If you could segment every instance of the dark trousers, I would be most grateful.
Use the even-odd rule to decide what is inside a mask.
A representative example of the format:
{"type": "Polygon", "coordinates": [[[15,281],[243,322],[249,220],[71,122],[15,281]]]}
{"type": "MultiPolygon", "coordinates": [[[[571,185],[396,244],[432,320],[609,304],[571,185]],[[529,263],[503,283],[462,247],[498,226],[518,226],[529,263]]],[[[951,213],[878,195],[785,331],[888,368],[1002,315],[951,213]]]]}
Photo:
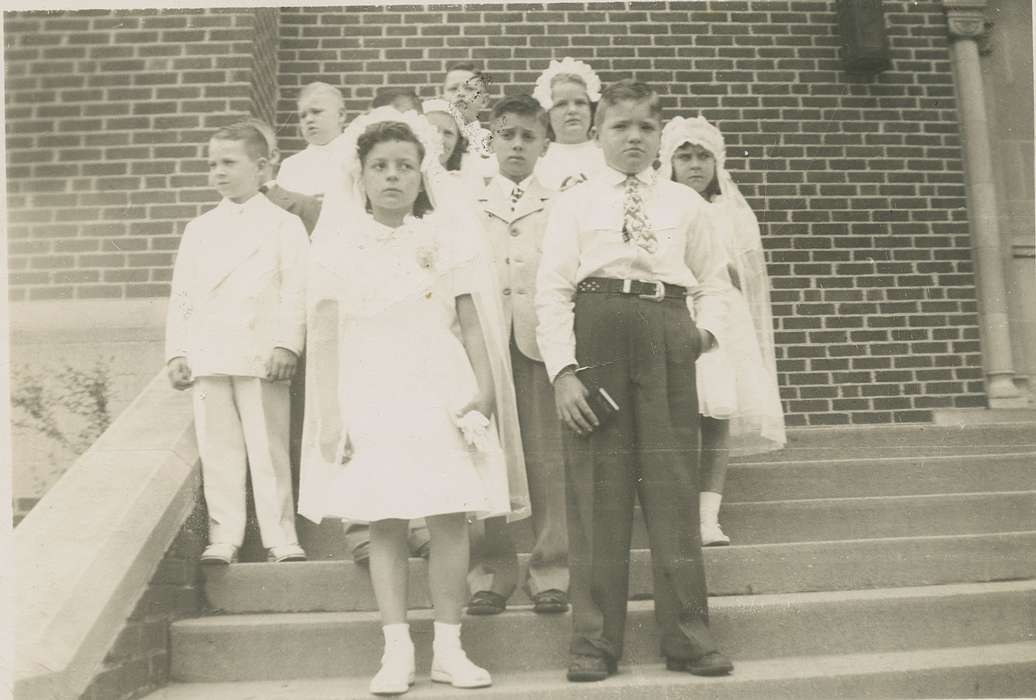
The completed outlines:
{"type": "Polygon", "coordinates": [[[653,301],[632,296],[580,293],[575,296],[576,353],[580,366],[590,366],[579,375],[586,385],[604,387],[621,408],[606,424],[584,438],[565,429],[565,457],[573,622],[572,653],[606,657],[615,661],[621,658],[628,597],[629,557],[635,495],[639,498],[647,526],[652,554],[656,621],[660,631],[662,654],[675,659],[693,659],[717,649],[708,630],[707,600],[698,514],[698,412],[694,369],[700,346],[684,300],[653,301]]]}

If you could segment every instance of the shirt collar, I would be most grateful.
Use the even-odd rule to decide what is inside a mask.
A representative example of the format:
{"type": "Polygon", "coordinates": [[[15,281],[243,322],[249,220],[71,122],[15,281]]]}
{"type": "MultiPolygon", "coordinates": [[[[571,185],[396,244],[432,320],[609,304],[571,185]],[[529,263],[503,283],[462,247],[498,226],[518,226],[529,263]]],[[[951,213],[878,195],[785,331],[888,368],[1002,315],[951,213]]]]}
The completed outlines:
{"type": "MultiPolygon", "coordinates": [[[[628,177],[627,173],[619,171],[609,165],[603,172],[602,176],[609,184],[617,186],[624,185],[628,177]]],[[[637,178],[643,185],[653,185],[656,179],[656,170],[650,165],[635,174],[637,178]]]]}
{"type": "Polygon", "coordinates": [[[519,183],[515,183],[510,179],[501,174],[497,174],[492,179],[498,184],[496,185],[506,198],[510,198],[512,194],[513,190],[516,186],[522,190],[523,194],[528,191],[533,176],[531,174],[519,183]]]}
{"type": "Polygon", "coordinates": [[[263,198],[258,192],[243,203],[236,203],[227,198],[223,198],[218,205],[220,209],[228,213],[235,214],[241,214],[255,209],[260,203],[263,198]]]}

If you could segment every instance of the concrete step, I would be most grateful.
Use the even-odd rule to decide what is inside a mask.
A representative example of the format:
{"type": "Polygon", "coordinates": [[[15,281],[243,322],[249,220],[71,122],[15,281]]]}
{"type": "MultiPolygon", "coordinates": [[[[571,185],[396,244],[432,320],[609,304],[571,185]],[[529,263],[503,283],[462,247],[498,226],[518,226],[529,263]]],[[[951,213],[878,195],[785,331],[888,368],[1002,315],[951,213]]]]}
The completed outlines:
{"type": "MultiPolygon", "coordinates": [[[[1027,532],[792,543],[705,548],[706,572],[711,596],[882,588],[1036,578],[1036,531],[1027,532]]],[[[355,611],[375,611],[377,607],[367,569],[341,560],[285,564],[236,564],[229,567],[205,567],[206,591],[210,607],[229,613],[355,611]]],[[[631,552],[630,598],[651,598],[653,590],[649,551],[641,549],[631,552]]],[[[410,608],[430,608],[426,562],[415,558],[410,561],[410,608]]],[[[527,605],[531,602],[520,589],[511,598],[510,605],[527,605]]],[[[521,555],[523,569],[529,555],[521,555]]]]}
{"type": "MultiPolygon", "coordinates": [[[[568,684],[559,670],[512,673],[493,672],[494,686],[477,691],[477,696],[503,700],[526,700],[531,697],[558,699],[635,700],[699,697],[714,700],[796,700],[840,698],[932,698],[1025,697],[1036,689],[1036,641],[978,646],[877,653],[797,657],[738,661],[733,675],[722,678],[705,678],[669,672],[659,665],[623,666],[617,675],[600,684],[568,684]]],[[[338,700],[368,698],[367,677],[340,677],[278,681],[245,681],[233,683],[175,683],[146,696],[146,700],[338,700]]],[[[424,665],[406,698],[472,698],[473,692],[431,683],[424,665]]]]}
{"type": "MultiPolygon", "coordinates": [[[[737,662],[778,657],[871,653],[1036,641],[1036,581],[964,584],[855,591],[716,597],[710,601],[711,626],[720,647],[737,662]]],[[[178,621],[171,628],[171,678],[183,682],[292,679],[340,676],[368,676],[378,666],[381,650],[378,614],[354,612],[214,616],[178,621]]],[[[465,644],[474,661],[496,672],[510,673],[564,668],[571,625],[570,615],[538,616],[523,608],[496,616],[465,619],[465,644]]],[[[628,665],[658,663],[658,644],[651,601],[630,602],[624,660],[628,665]]],[[[431,611],[418,611],[410,615],[420,669],[430,665],[431,611]]]]}
{"type": "MultiPolygon", "coordinates": [[[[806,499],[724,504],[720,517],[724,530],[735,544],[757,544],[960,534],[974,534],[1036,530],[1036,490],[929,495],[806,499]]],[[[326,520],[319,526],[306,527],[299,535],[310,556],[314,560],[347,558],[341,526],[337,520],[326,520]]],[[[531,523],[524,521],[516,524],[514,535],[518,551],[529,552],[532,545],[531,523]]],[[[648,538],[639,509],[634,516],[633,548],[648,548],[648,538]]]]}
{"type": "Polygon", "coordinates": [[[997,454],[925,456],[909,455],[880,458],[835,458],[814,460],[751,462],[732,464],[729,468],[724,492],[724,503],[732,503],[798,499],[876,496],[898,496],[1022,490],[1036,490],[1036,451],[1015,451],[997,454]]]}
{"type": "Polygon", "coordinates": [[[756,461],[863,457],[920,456],[954,454],[980,454],[988,452],[1019,451],[1031,451],[1036,448],[1036,420],[1009,424],[967,425],[942,426],[929,424],[914,424],[895,426],[864,426],[792,429],[788,431],[788,441],[783,451],[748,457],[748,461],[756,461]]]}

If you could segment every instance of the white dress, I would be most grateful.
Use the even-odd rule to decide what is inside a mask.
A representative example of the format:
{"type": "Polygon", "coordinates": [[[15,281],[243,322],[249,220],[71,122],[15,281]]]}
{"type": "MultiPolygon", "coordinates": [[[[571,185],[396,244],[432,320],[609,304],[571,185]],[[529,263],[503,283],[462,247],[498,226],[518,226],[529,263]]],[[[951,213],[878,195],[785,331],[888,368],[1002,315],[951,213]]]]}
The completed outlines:
{"type": "Polygon", "coordinates": [[[726,190],[709,204],[710,215],[714,218],[729,257],[731,277],[738,289],[732,289],[727,297],[728,318],[723,344],[714,351],[702,355],[696,363],[696,379],[701,416],[730,420],[730,450],[732,456],[741,456],[781,449],[786,441],[783,411],[778,387],[769,294],[770,286],[756,217],[729,178],[720,184],[726,190]]]}
{"type": "Polygon", "coordinates": [[[562,190],[589,178],[607,166],[602,151],[595,141],[591,140],[580,144],[563,144],[554,142],[550,143],[545,154],[537,162],[535,173],[541,184],[552,190],[562,190]]]}
{"type": "MultiPolygon", "coordinates": [[[[334,448],[325,444],[323,465],[304,464],[300,512],[309,518],[334,517],[370,521],[392,518],[410,519],[443,513],[464,512],[483,517],[511,514],[507,469],[494,424],[490,429],[490,446],[481,452],[467,445],[454,419],[476,395],[477,383],[459,334],[455,297],[471,292],[473,251],[465,251],[428,217],[423,220],[410,218],[398,229],[387,228],[367,216],[344,235],[338,248],[321,246],[321,255],[333,254],[337,277],[332,295],[337,307],[337,425],[330,426],[339,445],[334,448]],[[351,457],[342,465],[342,453],[351,448],[351,457]],[[327,471],[314,480],[314,471],[327,471]],[[332,448],[335,459],[326,459],[332,448]]],[[[318,392],[334,391],[334,376],[316,377],[318,392]]],[[[321,345],[328,334],[318,330],[313,341],[321,345]]]]}

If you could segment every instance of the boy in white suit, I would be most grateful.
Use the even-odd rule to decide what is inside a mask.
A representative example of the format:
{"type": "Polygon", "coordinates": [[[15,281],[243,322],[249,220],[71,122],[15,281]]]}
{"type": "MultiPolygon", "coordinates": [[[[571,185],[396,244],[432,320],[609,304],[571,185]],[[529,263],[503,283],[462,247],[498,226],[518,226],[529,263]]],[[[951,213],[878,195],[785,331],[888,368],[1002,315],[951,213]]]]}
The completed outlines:
{"type": "Polygon", "coordinates": [[[166,334],[167,371],[174,389],[192,388],[197,438],[202,465],[203,485],[209,516],[209,544],[202,556],[202,563],[232,563],[245,534],[246,465],[250,471],[261,538],[271,561],[296,561],[306,559],[296,536],[288,450],[289,386],[303,348],[305,332],[304,282],[307,235],[300,219],[273,204],[259,192],[269,155],[267,140],[253,125],[240,124],[218,130],[208,144],[209,182],[224,197],[217,206],[187,224],[175,265],[166,334]]]}
{"type": "MultiPolygon", "coordinates": [[[[499,173],[489,181],[478,197],[484,229],[492,246],[511,342],[512,368],[531,500],[534,541],[524,585],[538,613],[555,613],[567,611],[569,582],[562,439],[551,386],[536,340],[536,316],[533,302],[539,257],[553,191],[541,186],[532,171],[546,147],[547,115],[538,102],[529,95],[505,97],[494,107],[492,148],[499,164],[499,173]]],[[[502,611],[518,583],[518,563],[513,541],[505,519],[489,519],[482,537],[476,536],[468,580],[471,595],[468,614],[494,614],[502,611]]]]}

